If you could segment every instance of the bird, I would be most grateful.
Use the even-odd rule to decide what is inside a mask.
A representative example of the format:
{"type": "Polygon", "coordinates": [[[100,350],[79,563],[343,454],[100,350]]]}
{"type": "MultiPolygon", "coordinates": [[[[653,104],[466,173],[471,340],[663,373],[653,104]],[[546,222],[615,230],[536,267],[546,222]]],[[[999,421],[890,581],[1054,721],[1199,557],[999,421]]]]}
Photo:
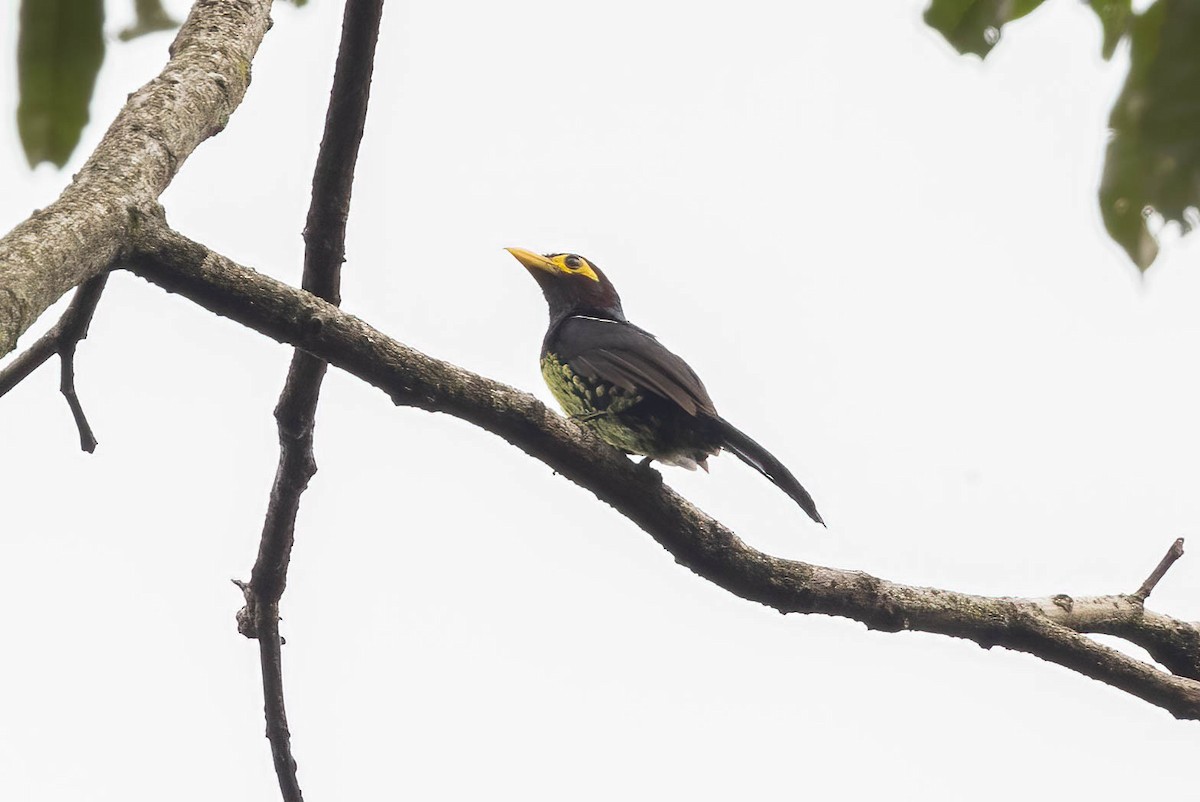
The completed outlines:
{"type": "Polygon", "coordinates": [[[593,261],[574,253],[538,254],[523,248],[506,248],[539,284],[549,307],[550,322],[541,347],[540,370],[554,398],[570,418],[594,431],[602,440],[628,454],[644,456],[643,464],[654,462],[708,471],[707,459],[727,449],[779,487],[816,522],[825,525],[810,494],[779,459],[719,415],[706,388],[693,369],[652,334],[627,320],[615,287],[593,261]]]}

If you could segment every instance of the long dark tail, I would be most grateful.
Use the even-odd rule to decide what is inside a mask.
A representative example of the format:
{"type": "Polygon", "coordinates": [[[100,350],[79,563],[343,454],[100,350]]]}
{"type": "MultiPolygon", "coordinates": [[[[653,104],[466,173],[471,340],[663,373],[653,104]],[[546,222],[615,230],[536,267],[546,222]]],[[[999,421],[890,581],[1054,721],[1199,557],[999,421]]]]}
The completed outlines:
{"type": "Polygon", "coordinates": [[[747,464],[756,469],[788,495],[816,522],[825,525],[811,496],[789,470],[776,458],[762,446],[721,417],[714,418],[724,439],[724,446],[747,464]]]}

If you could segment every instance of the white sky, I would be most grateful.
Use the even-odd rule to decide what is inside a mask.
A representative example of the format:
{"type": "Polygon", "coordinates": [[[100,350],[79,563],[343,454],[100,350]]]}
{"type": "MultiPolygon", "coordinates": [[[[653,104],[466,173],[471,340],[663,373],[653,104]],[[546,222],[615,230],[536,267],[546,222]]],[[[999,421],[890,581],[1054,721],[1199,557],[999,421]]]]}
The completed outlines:
{"type": "MultiPolygon", "coordinates": [[[[1173,242],[1144,281],[1104,233],[1095,201],[1109,107],[1123,80],[1128,51],[1101,62],[1098,21],[1080,2],[1056,0],[1010,29],[986,65],[958,56],[920,22],[921,1],[688,3],[389,2],[351,221],[344,306],[402,341],[550,400],[536,368],[546,309],[536,286],[502,247],[580,251],[601,265],[620,289],[629,315],[691,361],[725,415],[785,460],[814,494],[830,530],[812,526],[790,500],[730,456],[716,461],[711,477],[666,468],[667,481],[761,550],[908,582],[1004,596],[1130,592],[1200,513],[1199,238],[1173,242]]],[[[303,504],[284,614],[286,684],[301,781],[309,799],[542,800],[822,798],[956,800],[1177,798],[1193,786],[1200,727],[1081,676],[1025,656],[921,634],[882,635],[845,620],[781,615],[732,597],[690,574],[620,515],[500,440],[449,417],[395,408],[383,394],[335,372],[327,380],[318,428],[319,473],[303,504]]],[[[240,596],[228,578],[249,576],[276,457],[272,411],[290,352],[123,273],[112,280],[78,360],[78,387],[101,446],[84,456],[49,365],[0,402],[0,599],[7,656],[0,671],[0,798],[16,800],[264,800],[277,794],[261,717],[257,649],[234,630],[240,596]]],[[[279,5],[246,101],[223,134],[200,147],[163,199],[173,225],[237,260],[295,283],[309,186],[336,46],[342,4],[315,0],[303,11],[279,5]]],[[[0,229],[54,198],[132,90],[160,70],[170,35],[110,45],[84,140],[68,169],[27,171],[15,140],[15,72],[0,84],[0,229]]],[[[1200,619],[1200,557],[1186,556],[1160,585],[1149,606],[1186,619],[1200,619]]],[[[0,51],[13,63],[16,2],[0,12],[0,51]]],[[[110,2],[109,33],[126,25],[130,3],[110,2]]]]}

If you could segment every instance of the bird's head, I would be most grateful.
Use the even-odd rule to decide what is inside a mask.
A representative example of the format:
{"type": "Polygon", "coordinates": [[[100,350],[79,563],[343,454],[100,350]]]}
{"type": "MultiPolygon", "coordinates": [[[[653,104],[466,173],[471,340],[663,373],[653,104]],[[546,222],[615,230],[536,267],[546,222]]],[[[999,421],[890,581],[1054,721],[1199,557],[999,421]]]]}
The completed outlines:
{"type": "Polygon", "coordinates": [[[549,306],[552,321],[571,314],[587,314],[624,321],[625,319],[618,294],[613,286],[594,263],[576,254],[564,253],[541,255],[518,248],[507,248],[509,252],[527,269],[541,287],[549,306]]]}

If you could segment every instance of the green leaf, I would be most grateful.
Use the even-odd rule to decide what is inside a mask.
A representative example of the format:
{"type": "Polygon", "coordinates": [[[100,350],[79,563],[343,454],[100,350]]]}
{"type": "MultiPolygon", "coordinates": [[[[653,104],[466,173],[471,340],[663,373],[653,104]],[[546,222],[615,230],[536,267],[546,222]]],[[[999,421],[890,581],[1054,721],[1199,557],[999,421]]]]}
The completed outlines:
{"type": "Polygon", "coordinates": [[[933,0],[924,15],[925,22],[940,33],[961,53],[974,53],[983,59],[999,41],[1002,27],[1009,22],[1024,16],[1037,8],[1044,0],[933,0]]]}
{"type": "Polygon", "coordinates": [[[1146,224],[1146,216],[1157,212],[1166,222],[1178,221],[1186,231],[1193,227],[1186,210],[1200,205],[1200,3],[1195,0],[1159,0],[1131,24],[1131,71],[1112,111],[1109,124],[1112,131],[1099,196],[1102,214],[1108,231],[1141,270],[1147,269],[1157,256],[1158,243],[1146,224]]]}
{"type": "Polygon", "coordinates": [[[1132,17],[1131,0],[1090,0],[1090,5],[1098,16],[1102,25],[1104,36],[1102,51],[1103,56],[1106,60],[1111,58],[1119,41],[1128,31],[1132,17]]]}
{"type": "Polygon", "coordinates": [[[17,111],[18,132],[30,167],[47,160],[62,168],[73,151],[88,120],[88,108],[97,75],[104,56],[103,23],[103,0],[21,0],[17,60],[20,98],[17,111]]]}

